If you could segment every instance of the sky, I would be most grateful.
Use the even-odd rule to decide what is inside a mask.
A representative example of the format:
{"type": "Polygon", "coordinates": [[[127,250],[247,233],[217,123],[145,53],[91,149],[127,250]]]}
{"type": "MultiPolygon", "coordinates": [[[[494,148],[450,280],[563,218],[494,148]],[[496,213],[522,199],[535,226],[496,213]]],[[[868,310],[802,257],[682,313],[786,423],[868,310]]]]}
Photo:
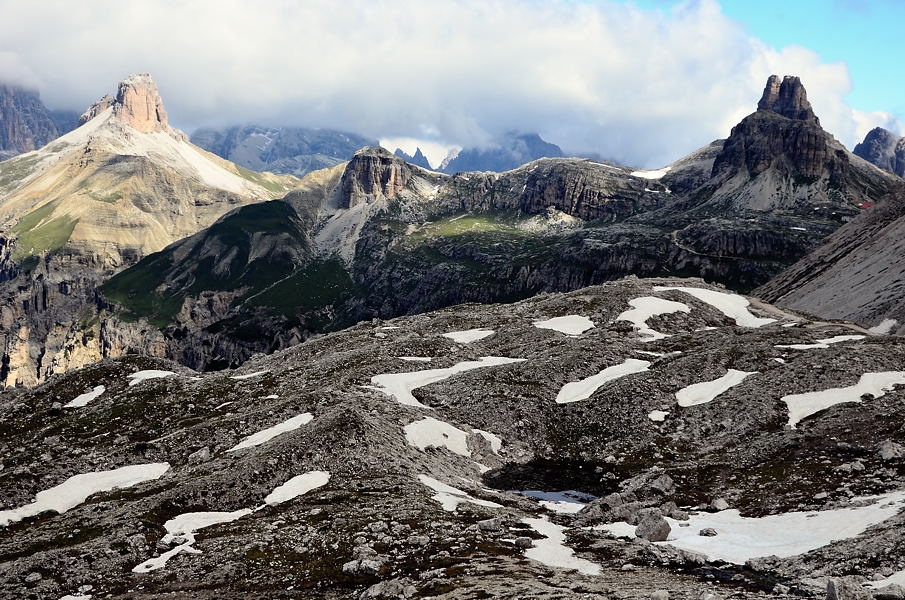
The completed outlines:
{"type": "Polygon", "coordinates": [[[249,124],[333,128],[363,134],[411,152],[419,144],[435,165],[452,146],[489,146],[504,132],[537,133],[572,154],[593,154],[628,166],[661,167],[712,141],[727,136],[735,123],[754,110],[769,74],[800,76],[822,125],[850,149],[875,125],[905,136],[905,85],[897,26],[905,21],[903,0],[501,0],[203,0],[79,0],[0,0],[0,81],[36,88],[50,108],[82,111],[132,73],[150,72],[158,83],[172,124],[190,133],[198,127],[249,124]]]}

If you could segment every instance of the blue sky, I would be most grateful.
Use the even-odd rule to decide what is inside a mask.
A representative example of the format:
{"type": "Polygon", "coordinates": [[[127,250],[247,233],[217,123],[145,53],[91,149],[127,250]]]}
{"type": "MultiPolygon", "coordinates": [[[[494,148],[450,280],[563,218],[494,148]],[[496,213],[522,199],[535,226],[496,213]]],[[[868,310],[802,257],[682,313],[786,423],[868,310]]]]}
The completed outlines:
{"type": "MultiPolygon", "coordinates": [[[[796,45],[811,49],[827,62],[843,62],[850,72],[852,89],[845,97],[852,106],[868,111],[877,110],[887,111],[905,120],[905,31],[905,0],[720,0],[720,6],[725,15],[741,23],[749,34],[776,48],[796,45]]],[[[679,0],[638,0],[633,3],[643,8],[669,11],[684,3],[679,0]]]]}
{"type": "Polygon", "coordinates": [[[490,146],[503,132],[537,133],[572,154],[592,154],[627,165],[657,169],[729,133],[732,126],[754,109],[770,74],[800,76],[822,125],[850,149],[874,126],[883,126],[905,136],[905,100],[899,27],[905,23],[905,0],[343,0],[118,0],[113,11],[108,0],[80,0],[75,11],[70,0],[0,0],[0,80],[37,88],[48,106],[82,111],[132,73],[150,72],[158,83],[172,123],[189,132],[199,127],[244,124],[327,127],[363,134],[412,153],[420,145],[434,165],[454,146],[490,146]]]}

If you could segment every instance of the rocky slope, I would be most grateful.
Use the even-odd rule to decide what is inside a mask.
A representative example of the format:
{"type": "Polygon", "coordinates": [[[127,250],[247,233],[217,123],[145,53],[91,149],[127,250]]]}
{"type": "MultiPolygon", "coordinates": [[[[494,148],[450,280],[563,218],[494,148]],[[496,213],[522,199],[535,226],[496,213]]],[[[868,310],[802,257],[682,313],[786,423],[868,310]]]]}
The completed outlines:
{"type": "Polygon", "coordinates": [[[857,155],[880,168],[895,174],[901,177],[905,177],[905,137],[898,136],[883,128],[877,127],[870,131],[862,142],[856,145],[853,152],[857,155]]]}
{"type": "Polygon", "coordinates": [[[349,160],[361,147],[377,145],[377,141],[355,134],[328,129],[285,127],[278,128],[249,125],[215,129],[206,128],[195,131],[191,137],[192,143],[237,164],[253,170],[289,174],[300,177],[312,171],[331,167],[349,160]]]}
{"type": "Polygon", "coordinates": [[[35,383],[51,372],[95,360],[104,355],[94,347],[103,328],[97,319],[95,285],[144,256],[213,223],[221,215],[235,207],[284,195],[297,181],[294,177],[257,174],[238,167],[187,143],[185,135],[171,127],[155,83],[147,74],[130,77],[120,84],[116,97],[106,96],[82,115],[82,126],[41,148],[0,163],[0,261],[2,309],[0,316],[0,345],[3,355],[0,377],[7,385],[35,383]]]}
{"type": "Polygon", "coordinates": [[[165,361],[134,357],[109,360],[0,396],[0,415],[8,432],[0,442],[0,597],[37,599],[268,598],[711,598],[902,598],[905,575],[905,445],[902,340],[805,319],[692,280],[632,278],[566,294],[546,294],[512,305],[466,305],[394,320],[368,322],[253,361],[240,371],[199,374],[165,361]]]}
{"type": "Polygon", "coordinates": [[[817,249],[763,286],[755,290],[755,294],[778,304],[830,318],[851,320],[866,327],[877,328],[885,332],[905,333],[905,297],[902,292],[905,285],[905,262],[902,257],[905,252],[905,185],[901,185],[872,208],[833,234],[817,249]]]}
{"type": "MultiPolygon", "coordinates": [[[[254,352],[272,352],[316,333],[347,326],[363,319],[411,314],[457,303],[511,301],[547,291],[565,291],[634,274],[646,276],[695,275],[745,291],[763,283],[810,251],[823,237],[882,196],[897,179],[848,153],[820,127],[797,77],[769,80],[758,110],[737,126],[727,140],[716,142],[661,170],[641,171],[585,159],[542,159],[503,173],[461,173],[451,176],[418,168],[378,148],[362,150],[346,165],[311,177],[306,193],[287,199],[283,210],[311,228],[291,235],[294,262],[278,262],[258,280],[239,287],[235,278],[214,282],[186,277],[208,263],[203,248],[227,247],[222,234],[196,236],[120,275],[102,288],[106,297],[133,315],[147,317],[164,329],[168,356],[200,369],[215,365],[237,365],[254,352]],[[325,290],[320,294],[300,293],[312,289],[325,290]]],[[[250,252],[228,255],[231,276],[247,268],[250,252]]],[[[240,246],[252,248],[260,229],[246,226],[240,246]]],[[[222,229],[235,233],[237,228],[223,224],[222,229]]]]}

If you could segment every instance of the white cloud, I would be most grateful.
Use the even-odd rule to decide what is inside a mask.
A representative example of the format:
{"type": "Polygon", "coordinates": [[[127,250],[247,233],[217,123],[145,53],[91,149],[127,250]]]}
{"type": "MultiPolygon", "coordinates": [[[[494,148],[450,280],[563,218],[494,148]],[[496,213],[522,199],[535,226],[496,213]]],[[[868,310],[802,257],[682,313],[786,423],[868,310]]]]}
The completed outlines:
{"type": "Polygon", "coordinates": [[[253,3],[242,0],[118,0],[115,10],[101,0],[83,0],[76,11],[66,0],[25,3],[18,0],[0,0],[0,71],[38,85],[47,104],[81,110],[131,72],[149,71],[157,78],[172,120],[184,128],[241,122],[336,127],[378,138],[422,138],[441,145],[481,145],[503,131],[536,131],[570,151],[592,152],[639,167],[658,167],[728,132],[735,121],[753,110],[770,73],[800,75],[823,125],[850,147],[859,131],[882,116],[853,112],[843,99],[851,84],[845,64],[827,64],[805,48],[772,49],[749,36],[740,25],[724,16],[715,0],[691,0],[666,13],[609,1],[523,0],[350,0],[340,3],[330,0],[263,0],[253,3]]]}

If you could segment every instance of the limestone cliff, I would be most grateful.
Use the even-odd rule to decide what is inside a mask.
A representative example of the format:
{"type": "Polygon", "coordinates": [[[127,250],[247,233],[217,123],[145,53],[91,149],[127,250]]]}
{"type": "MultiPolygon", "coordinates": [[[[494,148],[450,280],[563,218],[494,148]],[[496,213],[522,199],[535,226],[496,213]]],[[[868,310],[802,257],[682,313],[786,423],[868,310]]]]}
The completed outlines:
{"type": "Polygon", "coordinates": [[[41,147],[57,137],[62,133],[54,121],[53,116],[41,101],[38,93],[18,86],[0,83],[0,160],[41,147]]]}

